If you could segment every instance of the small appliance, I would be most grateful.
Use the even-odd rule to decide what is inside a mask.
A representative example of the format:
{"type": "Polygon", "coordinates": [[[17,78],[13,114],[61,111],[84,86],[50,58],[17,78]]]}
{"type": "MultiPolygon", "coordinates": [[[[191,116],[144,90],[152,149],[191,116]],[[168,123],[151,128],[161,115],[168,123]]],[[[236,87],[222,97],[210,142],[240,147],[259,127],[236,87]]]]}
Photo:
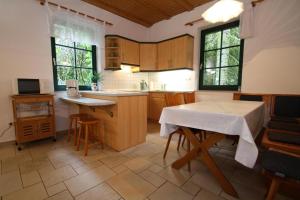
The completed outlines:
{"type": "Polygon", "coordinates": [[[79,93],[78,81],[76,80],[70,79],[72,80],[66,80],[66,84],[67,96],[70,97],[78,97],[80,96],[79,93]]]}

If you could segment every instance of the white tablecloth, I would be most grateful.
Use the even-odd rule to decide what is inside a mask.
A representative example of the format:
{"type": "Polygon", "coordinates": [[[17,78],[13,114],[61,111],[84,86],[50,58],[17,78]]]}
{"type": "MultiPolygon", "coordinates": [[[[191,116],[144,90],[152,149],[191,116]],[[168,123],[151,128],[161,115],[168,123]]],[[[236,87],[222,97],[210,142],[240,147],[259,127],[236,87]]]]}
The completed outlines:
{"type": "Polygon", "coordinates": [[[231,135],[239,135],[240,137],[235,156],[235,160],[248,167],[253,167],[256,161],[258,154],[258,150],[256,145],[254,139],[258,134],[262,127],[264,122],[264,102],[244,101],[239,101],[234,100],[230,101],[205,101],[189,104],[164,108],[161,115],[159,122],[161,126],[160,136],[167,136],[174,131],[180,126],[206,130],[231,135]]]}

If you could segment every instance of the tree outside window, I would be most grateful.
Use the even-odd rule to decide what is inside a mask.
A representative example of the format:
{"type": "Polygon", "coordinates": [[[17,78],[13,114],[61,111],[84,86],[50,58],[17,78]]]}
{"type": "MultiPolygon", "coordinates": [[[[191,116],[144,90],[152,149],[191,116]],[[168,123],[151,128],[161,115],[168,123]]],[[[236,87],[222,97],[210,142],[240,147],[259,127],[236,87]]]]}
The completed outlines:
{"type": "Polygon", "coordinates": [[[201,65],[200,68],[199,89],[218,90],[236,90],[239,88],[241,81],[242,61],[243,55],[243,40],[240,39],[239,34],[239,22],[233,22],[228,24],[223,25],[204,30],[201,33],[201,48],[200,61],[201,65]]]}

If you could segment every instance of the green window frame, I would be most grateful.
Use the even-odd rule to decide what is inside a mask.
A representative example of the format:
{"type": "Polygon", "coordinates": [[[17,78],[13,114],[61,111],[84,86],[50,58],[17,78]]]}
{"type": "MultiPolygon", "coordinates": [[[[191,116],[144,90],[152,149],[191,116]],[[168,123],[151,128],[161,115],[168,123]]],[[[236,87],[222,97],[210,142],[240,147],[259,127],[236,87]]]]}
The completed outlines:
{"type": "Polygon", "coordinates": [[[66,91],[66,86],[64,83],[65,80],[61,80],[58,73],[62,70],[68,70],[67,72],[69,75],[68,79],[74,79],[79,80],[79,90],[91,90],[91,84],[90,75],[97,73],[96,49],[96,45],[88,45],[82,44],[75,42],[69,42],[61,41],[51,36],[52,63],[53,69],[54,87],[55,91],[66,91]],[[60,49],[64,49],[68,51],[72,58],[70,62],[67,61],[71,59],[64,59],[68,62],[63,62],[57,59],[57,53],[60,49]],[[85,59],[77,59],[80,54],[82,57],[87,55],[88,53],[91,58],[91,63],[87,64],[81,61],[85,59]],[[89,75],[88,79],[83,77],[83,73],[89,75]]]}
{"type": "Polygon", "coordinates": [[[244,44],[244,40],[239,38],[239,21],[235,21],[233,22],[211,28],[206,29],[201,31],[200,59],[199,82],[199,90],[237,90],[241,87],[242,74],[243,56],[244,44]]]}

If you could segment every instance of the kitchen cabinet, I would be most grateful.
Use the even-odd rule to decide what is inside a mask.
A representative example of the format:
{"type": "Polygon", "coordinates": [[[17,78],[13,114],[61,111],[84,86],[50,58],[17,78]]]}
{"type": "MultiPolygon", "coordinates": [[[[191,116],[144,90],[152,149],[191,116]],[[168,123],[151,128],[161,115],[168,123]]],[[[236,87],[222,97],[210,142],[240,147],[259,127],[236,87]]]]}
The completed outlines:
{"type": "Polygon", "coordinates": [[[120,36],[114,35],[107,35],[105,45],[106,43],[106,65],[105,69],[114,70],[120,69],[121,64],[131,65],[136,66],[140,66],[140,71],[161,71],[183,69],[193,69],[193,36],[186,34],[177,37],[158,42],[142,43],[125,38],[120,36]]]}
{"type": "Polygon", "coordinates": [[[106,62],[105,69],[108,70],[117,70],[121,69],[121,64],[134,65],[138,66],[139,64],[139,43],[116,35],[107,35],[105,38],[105,58],[106,62]]]}
{"type": "Polygon", "coordinates": [[[171,40],[171,68],[176,68],[174,69],[183,68],[188,68],[192,69],[193,67],[193,38],[190,36],[183,36],[175,39],[171,40]]]}
{"type": "Polygon", "coordinates": [[[141,43],[140,46],[140,71],[156,71],[157,69],[157,44],[155,43],[141,43]]]}
{"type": "MultiPolygon", "coordinates": [[[[55,129],[54,108],[54,100],[53,95],[12,95],[12,100],[13,112],[15,129],[16,143],[19,144],[23,143],[37,140],[49,137],[56,137],[55,129]]],[[[19,145],[18,149],[21,150],[21,148],[19,145]]]]}
{"type": "Polygon", "coordinates": [[[136,66],[140,65],[139,58],[139,43],[137,42],[122,38],[121,39],[121,44],[120,48],[121,52],[121,64],[138,65],[136,66]]]}
{"type": "Polygon", "coordinates": [[[172,64],[172,41],[170,40],[169,40],[162,42],[158,43],[158,70],[167,70],[171,68],[172,64]]]}
{"type": "Polygon", "coordinates": [[[148,104],[149,102],[148,109],[148,119],[155,121],[158,121],[159,119],[163,108],[166,107],[165,97],[165,93],[161,92],[149,92],[148,99],[148,104]]]}

